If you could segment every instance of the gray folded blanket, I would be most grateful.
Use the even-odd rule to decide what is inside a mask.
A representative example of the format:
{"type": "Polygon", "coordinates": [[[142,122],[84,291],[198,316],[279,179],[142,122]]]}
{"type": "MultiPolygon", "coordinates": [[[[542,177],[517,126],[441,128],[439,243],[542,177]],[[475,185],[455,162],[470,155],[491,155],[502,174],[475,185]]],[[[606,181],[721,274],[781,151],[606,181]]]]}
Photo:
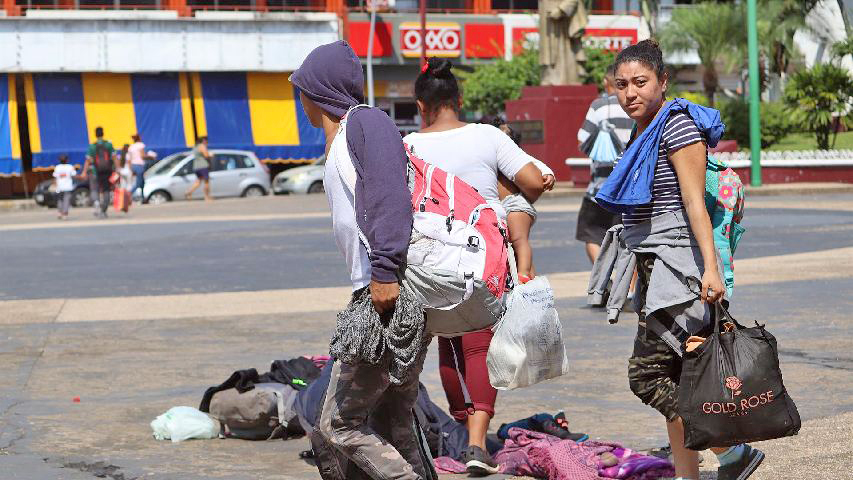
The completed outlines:
{"type": "Polygon", "coordinates": [[[405,288],[401,288],[393,313],[380,316],[371,302],[369,287],[354,293],[353,298],[347,307],[338,314],[336,328],[330,343],[330,355],[347,364],[366,363],[373,365],[380,364],[387,354],[391,356],[389,371],[391,383],[399,386],[407,379],[410,367],[414,364],[422,346],[425,324],[424,310],[414,295],[405,288]]]}

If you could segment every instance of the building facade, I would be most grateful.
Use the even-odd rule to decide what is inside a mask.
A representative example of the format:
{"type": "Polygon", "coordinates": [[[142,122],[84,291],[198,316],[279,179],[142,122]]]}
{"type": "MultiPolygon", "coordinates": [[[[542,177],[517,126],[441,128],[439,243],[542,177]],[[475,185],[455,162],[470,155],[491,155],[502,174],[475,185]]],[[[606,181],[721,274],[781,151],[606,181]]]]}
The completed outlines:
{"type": "MultiPolygon", "coordinates": [[[[87,145],[93,141],[94,128],[101,125],[116,148],[131,141],[132,134],[140,133],[147,146],[162,156],[191,147],[197,136],[208,135],[211,147],[251,149],[268,163],[301,163],[323,154],[323,133],[308,124],[288,76],[315,46],[344,38],[366,63],[369,21],[364,0],[4,0],[0,20],[0,139],[0,197],[23,191],[22,175],[47,175],[62,154],[69,154],[73,163],[82,163],[87,145]]],[[[537,0],[427,0],[427,54],[448,57],[463,68],[512,56],[537,38],[537,0]]],[[[417,128],[419,120],[411,93],[420,60],[420,29],[417,0],[391,0],[378,15],[373,52],[376,103],[393,117],[403,133],[417,128]]],[[[593,0],[587,41],[615,50],[646,36],[636,0],[593,0]]]]}

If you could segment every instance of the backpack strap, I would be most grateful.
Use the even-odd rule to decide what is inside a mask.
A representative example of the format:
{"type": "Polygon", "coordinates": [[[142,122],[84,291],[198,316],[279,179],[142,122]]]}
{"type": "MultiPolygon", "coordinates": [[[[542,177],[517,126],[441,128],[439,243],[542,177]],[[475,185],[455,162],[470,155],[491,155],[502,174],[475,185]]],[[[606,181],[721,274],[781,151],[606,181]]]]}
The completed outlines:
{"type": "Polygon", "coordinates": [[[520,281],[518,271],[515,254],[511,244],[507,243],[507,259],[509,266],[510,274],[514,284],[516,285],[520,285],[520,281]]]}
{"type": "Polygon", "coordinates": [[[425,212],[426,208],[425,207],[427,200],[431,200],[437,203],[432,197],[432,191],[431,187],[432,179],[435,168],[435,166],[431,164],[426,164],[426,171],[424,175],[424,190],[422,198],[419,207],[419,212],[425,212]]]}
{"type": "Polygon", "coordinates": [[[461,387],[466,408],[473,409],[473,402],[471,398],[459,366],[459,361],[455,346],[451,339],[450,344],[453,355],[454,365],[461,387]]]}
{"type": "Polygon", "coordinates": [[[455,175],[448,172],[446,175],[446,191],[448,195],[449,199],[449,213],[447,217],[446,222],[448,233],[450,233],[452,229],[452,224],[454,220],[455,194],[454,185],[455,175]]]}

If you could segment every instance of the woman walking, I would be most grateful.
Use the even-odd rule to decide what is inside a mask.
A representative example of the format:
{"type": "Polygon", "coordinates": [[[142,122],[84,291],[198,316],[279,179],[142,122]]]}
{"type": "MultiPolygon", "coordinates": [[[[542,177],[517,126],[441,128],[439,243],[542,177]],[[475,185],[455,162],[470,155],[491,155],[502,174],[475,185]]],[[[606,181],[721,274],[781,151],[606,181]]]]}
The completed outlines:
{"type": "MultiPolygon", "coordinates": [[[[598,274],[614,259],[604,253],[604,248],[614,248],[622,242],[635,257],[639,276],[634,306],[639,315],[639,324],[629,365],[629,384],[632,391],[645,403],[659,411],[665,418],[678,480],[699,479],[698,453],[684,447],[684,426],[678,412],[678,385],[682,364],[682,348],[689,335],[706,336],[712,328],[708,305],[721,300],[725,291],[720,275],[710,219],[705,206],[705,175],[708,143],[715,144],[723,130],[716,112],[680,99],[666,102],[665,95],[669,81],[658,44],[651,40],[646,40],[622,50],[617,56],[615,82],[619,103],[637,126],[625,153],[618,160],[616,168],[596,196],[598,202],[615,213],[622,213],[623,230],[610,230],[593,270],[593,282],[602,288],[593,293],[602,294],[607,281],[598,274]],[[628,180],[632,188],[622,188],[628,180]]],[[[746,480],[757,468],[765,456],[761,451],[743,444],[729,448],[713,448],[720,462],[717,479],[722,480],[746,480]]],[[[614,282],[613,295],[625,295],[634,268],[625,268],[614,282]]],[[[608,312],[614,321],[619,312],[608,312]]]]}
{"type": "MultiPolygon", "coordinates": [[[[544,190],[543,173],[532,163],[534,159],[521,150],[503,131],[491,125],[465,123],[459,119],[461,96],[457,81],[451,70],[452,64],[448,59],[430,58],[415,84],[415,94],[419,110],[426,127],[419,132],[410,134],[403,139],[422,160],[457,176],[477,190],[502,219],[506,219],[506,211],[501,204],[498,191],[498,174],[503,175],[514,182],[527,199],[535,201],[544,190]]],[[[486,363],[486,355],[493,334],[490,328],[451,339],[439,337],[440,374],[452,415],[458,421],[466,424],[469,434],[469,450],[462,456],[470,473],[484,475],[498,472],[497,465],[486,450],[486,434],[494,409],[497,391],[490,385],[486,363]],[[470,399],[466,399],[466,386],[470,399]]]]}
{"type": "Polygon", "coordinates": [[[211,202],[209,172],[210,174],[210,163],[211,155],[207,148],[208,140],[206,136],[202,136],[197,139],[196,144],[192,151],[193,161],[193,169],[197,179],[193,186],[185,193],[185,197],[188,201],[196,189],[203,184],[204,199],[211,202]]]}
{"type": "Polygon", "coordinates": [[[135,182],[130,189],[131,199],[138,189],[140,197],[144,199],[144,176],[146,160],[146,153],[145,144],[141,141],[141,137],[138,133],[132,136],[133,143],[128,148],[127,153],[130,168],[135,178],[135,182]]]}

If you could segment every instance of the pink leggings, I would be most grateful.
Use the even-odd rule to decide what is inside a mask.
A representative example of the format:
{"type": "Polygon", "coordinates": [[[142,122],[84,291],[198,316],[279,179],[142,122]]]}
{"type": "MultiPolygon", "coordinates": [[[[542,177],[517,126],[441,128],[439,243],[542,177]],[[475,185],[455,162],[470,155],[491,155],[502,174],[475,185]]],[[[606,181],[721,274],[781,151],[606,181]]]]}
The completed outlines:
{"type": "Polygon", "coordinates": [[[440,337],[438,342],[439,348],[439,372],[449,405],[451,415],[459,422],[465,422],[468,416],[476,411],[483,411],[493,418],[497,391],[490,383],[487,369],[486,358],[490,342],[494,333],[488,328],[481,331],[474,332],[450,339],[440,337]],[[460,380],[460,372],[467,388],[472,405],[467,405],[460,380]],[[458,361],[459,373],[457,372],[454,351],[458,361]]]}

